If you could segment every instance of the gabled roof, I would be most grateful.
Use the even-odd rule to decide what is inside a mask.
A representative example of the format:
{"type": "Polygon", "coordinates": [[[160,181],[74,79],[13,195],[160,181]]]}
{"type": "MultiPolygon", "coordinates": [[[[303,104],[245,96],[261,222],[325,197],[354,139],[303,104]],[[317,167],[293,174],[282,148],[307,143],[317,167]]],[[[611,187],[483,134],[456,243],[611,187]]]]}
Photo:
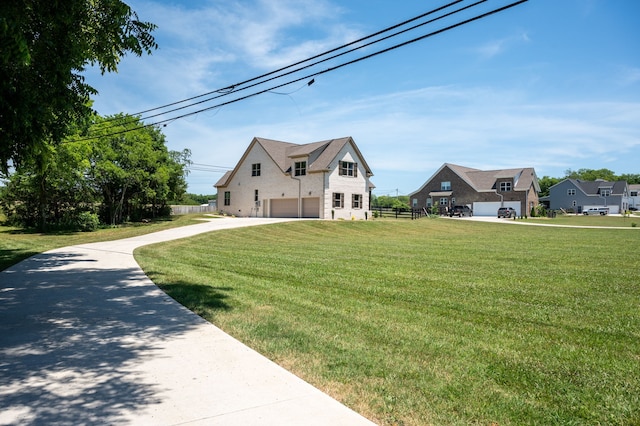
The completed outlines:
{"type": "Polygon", "coordinates": [[[494,192],[496,189],[496,181],[499,179],[514,179],[514,191],[527,191],[533,184],[536,191],[540,191],[538,180],[534,168],[523,168],[503,169],[487,171],[466,167],[449,163],[445,163],[417,190],[410,194],[411,195],[419,192],[433,180],[445,167],[450,169],[477,192],[494,192]]]}
{"type": "Polygon", "coordinates": [[[226,186],[246,157],[257,143],[261,146],[283,173],[290,173],[291,166],[291,162],[298,158],[307,157],[307,173],[327,171],[331,163],[347,143],[350,143],[362,162],[361,165],[365,170],[368,177],[373,175],[368,165],[355,143],[351,137],[347,137],[316,142],[305,144],[297,144],[256,137],[255,136],[251,143],[236,166],[233,171],[228,172],[214,185],[215,187],[226,186]]]}
{"type": "Polygon", "coordinates": [[[496,189],[496,181],[500,179],[513,179],[514,186],[513,191],[527,191],[533,184],[536,191],[540,191],[537,177],[533,168],[521,168],[505,169],[486,171],[470,171],[466,173],[467,178],[472,181],[472,186],[479,192],[494,192],[496,189]]]}
{"type": "Polygon", "coordinates": [[[585,194],[591,196],[595,196],[599,195],[601,189],[611,189],[611,194],[622,195],[627,187],[627,181],[617,181],[613,182],[601,180],[589,181],[585,181],[577,179],[568,178],[551,187],[551,188],[564,182],[569,182],[585,194]]]}

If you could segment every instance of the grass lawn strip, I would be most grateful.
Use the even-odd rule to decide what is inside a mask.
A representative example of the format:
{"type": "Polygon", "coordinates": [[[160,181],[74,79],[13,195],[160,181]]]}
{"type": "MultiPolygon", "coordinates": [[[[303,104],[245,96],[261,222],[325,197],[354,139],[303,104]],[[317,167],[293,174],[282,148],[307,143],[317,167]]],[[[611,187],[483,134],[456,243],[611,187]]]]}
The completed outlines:
{"type": "Polygon", "coordinates": [[[380,424],[430,424],[627,424],[640,421],[640,285],[637,274],[640,264],[630,247],[639,246],[640,233],[624,230],[517,227],[487,223],[424,219],[416,221],[307,221],[217,232],[139,249],[135,255],[147,274],[173,297],[224,330],[380,424]]]}
{"type": "Polygon", "coordinates": [[[171,228],[197,223],[204,215],[194,215],[174,216],[170,219],[165,219],[146,224],[139,223],[122,225],[117,227],[108,227],[92,232],[62,232],[40,233],[8,226],[0,226],[0,271],[31,256],[57,248],[87,243],[114,240],[132,237],[171,228]]]}

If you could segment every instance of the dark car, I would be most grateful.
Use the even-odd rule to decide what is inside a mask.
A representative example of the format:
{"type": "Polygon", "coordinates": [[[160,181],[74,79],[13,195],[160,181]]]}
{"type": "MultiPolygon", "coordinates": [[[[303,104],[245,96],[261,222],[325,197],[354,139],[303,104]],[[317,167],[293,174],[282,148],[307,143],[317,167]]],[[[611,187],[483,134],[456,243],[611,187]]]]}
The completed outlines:
{"type": "Polygon", "coordinates": [[[461,206],[455,206],[450,210],[449,215],[451,217],[456,216],[460,217],[467,216],[471,217],[473,214],[472,210],[467,206],[463,206],[459,205],[461,206]]]}
{"type": "Polygon", "coordinates": [[[510,207],[501,207],[498,209],[497,216],[498,218],[505,217],[503,218],[508,218],[515,217],[516,213],[514,209],[510,207]]]}

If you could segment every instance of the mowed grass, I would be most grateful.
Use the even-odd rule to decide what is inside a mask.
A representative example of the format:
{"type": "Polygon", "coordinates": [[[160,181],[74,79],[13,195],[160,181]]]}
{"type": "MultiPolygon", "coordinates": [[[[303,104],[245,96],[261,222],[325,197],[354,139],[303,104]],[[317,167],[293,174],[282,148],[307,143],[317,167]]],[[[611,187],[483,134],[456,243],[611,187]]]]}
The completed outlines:
{"type": "Polygon", "coordinates": [[[538,217],[530,217],[524,221],[535,223],[541,223],[549,225],[578,226],[616,227],[640,227],[640,216],[636,214],[632,214],[628,216],[612,215],[601,216],[599,215],[578,215],[571,214],[567,215],[558,215],[554,218],[538,217]]]}
{"type": "MultiPolygon", "coordinates": [[[[184,215],[182,216],[174,216],[169,219],[158,220],[148,224],[138,223],[100,229],[94,232],[68,232],[60,231],[56,232],[42,233],[9,226],[0,226],[0,272],[12,265],[33,255],[57,248],[73,245],[112,240],[137,236],[174,227],[183,226],[196,223],[203,215],[184,215]]],[[[0,220],[4,220],[4,217],[0,216],[0,220]]]]}
{"type": "Polygon", "coordinates": [[[379,424],[406,425],[640,424],[640,233],[636,230],[551,228],[423,218],[416,221],[304,221],[216,232],[136,250],[136,257],[148,275],[171,296],[232,335],[379,424]]]}

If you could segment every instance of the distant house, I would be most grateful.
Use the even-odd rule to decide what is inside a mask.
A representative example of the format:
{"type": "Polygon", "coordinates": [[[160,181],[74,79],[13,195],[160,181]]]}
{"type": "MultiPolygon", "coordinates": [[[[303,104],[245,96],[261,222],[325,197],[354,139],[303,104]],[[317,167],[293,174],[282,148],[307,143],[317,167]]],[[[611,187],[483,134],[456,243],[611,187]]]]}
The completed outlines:
{"type": "Polygon", "coordinates": [[[364,219],[370,216],[370,195],[374,186],[370,181],[372,173],[360,151],[351,137],[347,137],[306,144],[298,144],[255,137],[251,142],[234,169],[223,176],[216,184],[219,210],[237,216],[278,217],[337,219],[364,219]]]}
{"type": "Polygon", "coordinates": [[[475,215],[496,215],[499,207],[511,207],[515,209],[517,215],[528,215],[532,207],[538,205],[538,194],[540,190],[536,174],[534,168],[518,168],[486,171],[445,163],[417,190],[409,195],[410,201],[413,207],[431,209],[434,205],[442,215],[455,205],[465,205],[470,207],[475,215]]]}
{"type": "Polygon", "coordinates": [[[629,187],[629,208],[632,209],[640,210],[640,195],[639,197],[640,189],[640,184],[630,184],[629,187]]]}
{"type": "Polygon", "coordinates": [[[588,181],[568,178],[549,188],[549,208],[553,210],[565,210],[580,213],[589,208],[594,207],[609,207],[609,213],[615,214],[623,212],[629,208],[629,187],[626,181],[621,181],[611,182],[602,180],[588,181]]]}

